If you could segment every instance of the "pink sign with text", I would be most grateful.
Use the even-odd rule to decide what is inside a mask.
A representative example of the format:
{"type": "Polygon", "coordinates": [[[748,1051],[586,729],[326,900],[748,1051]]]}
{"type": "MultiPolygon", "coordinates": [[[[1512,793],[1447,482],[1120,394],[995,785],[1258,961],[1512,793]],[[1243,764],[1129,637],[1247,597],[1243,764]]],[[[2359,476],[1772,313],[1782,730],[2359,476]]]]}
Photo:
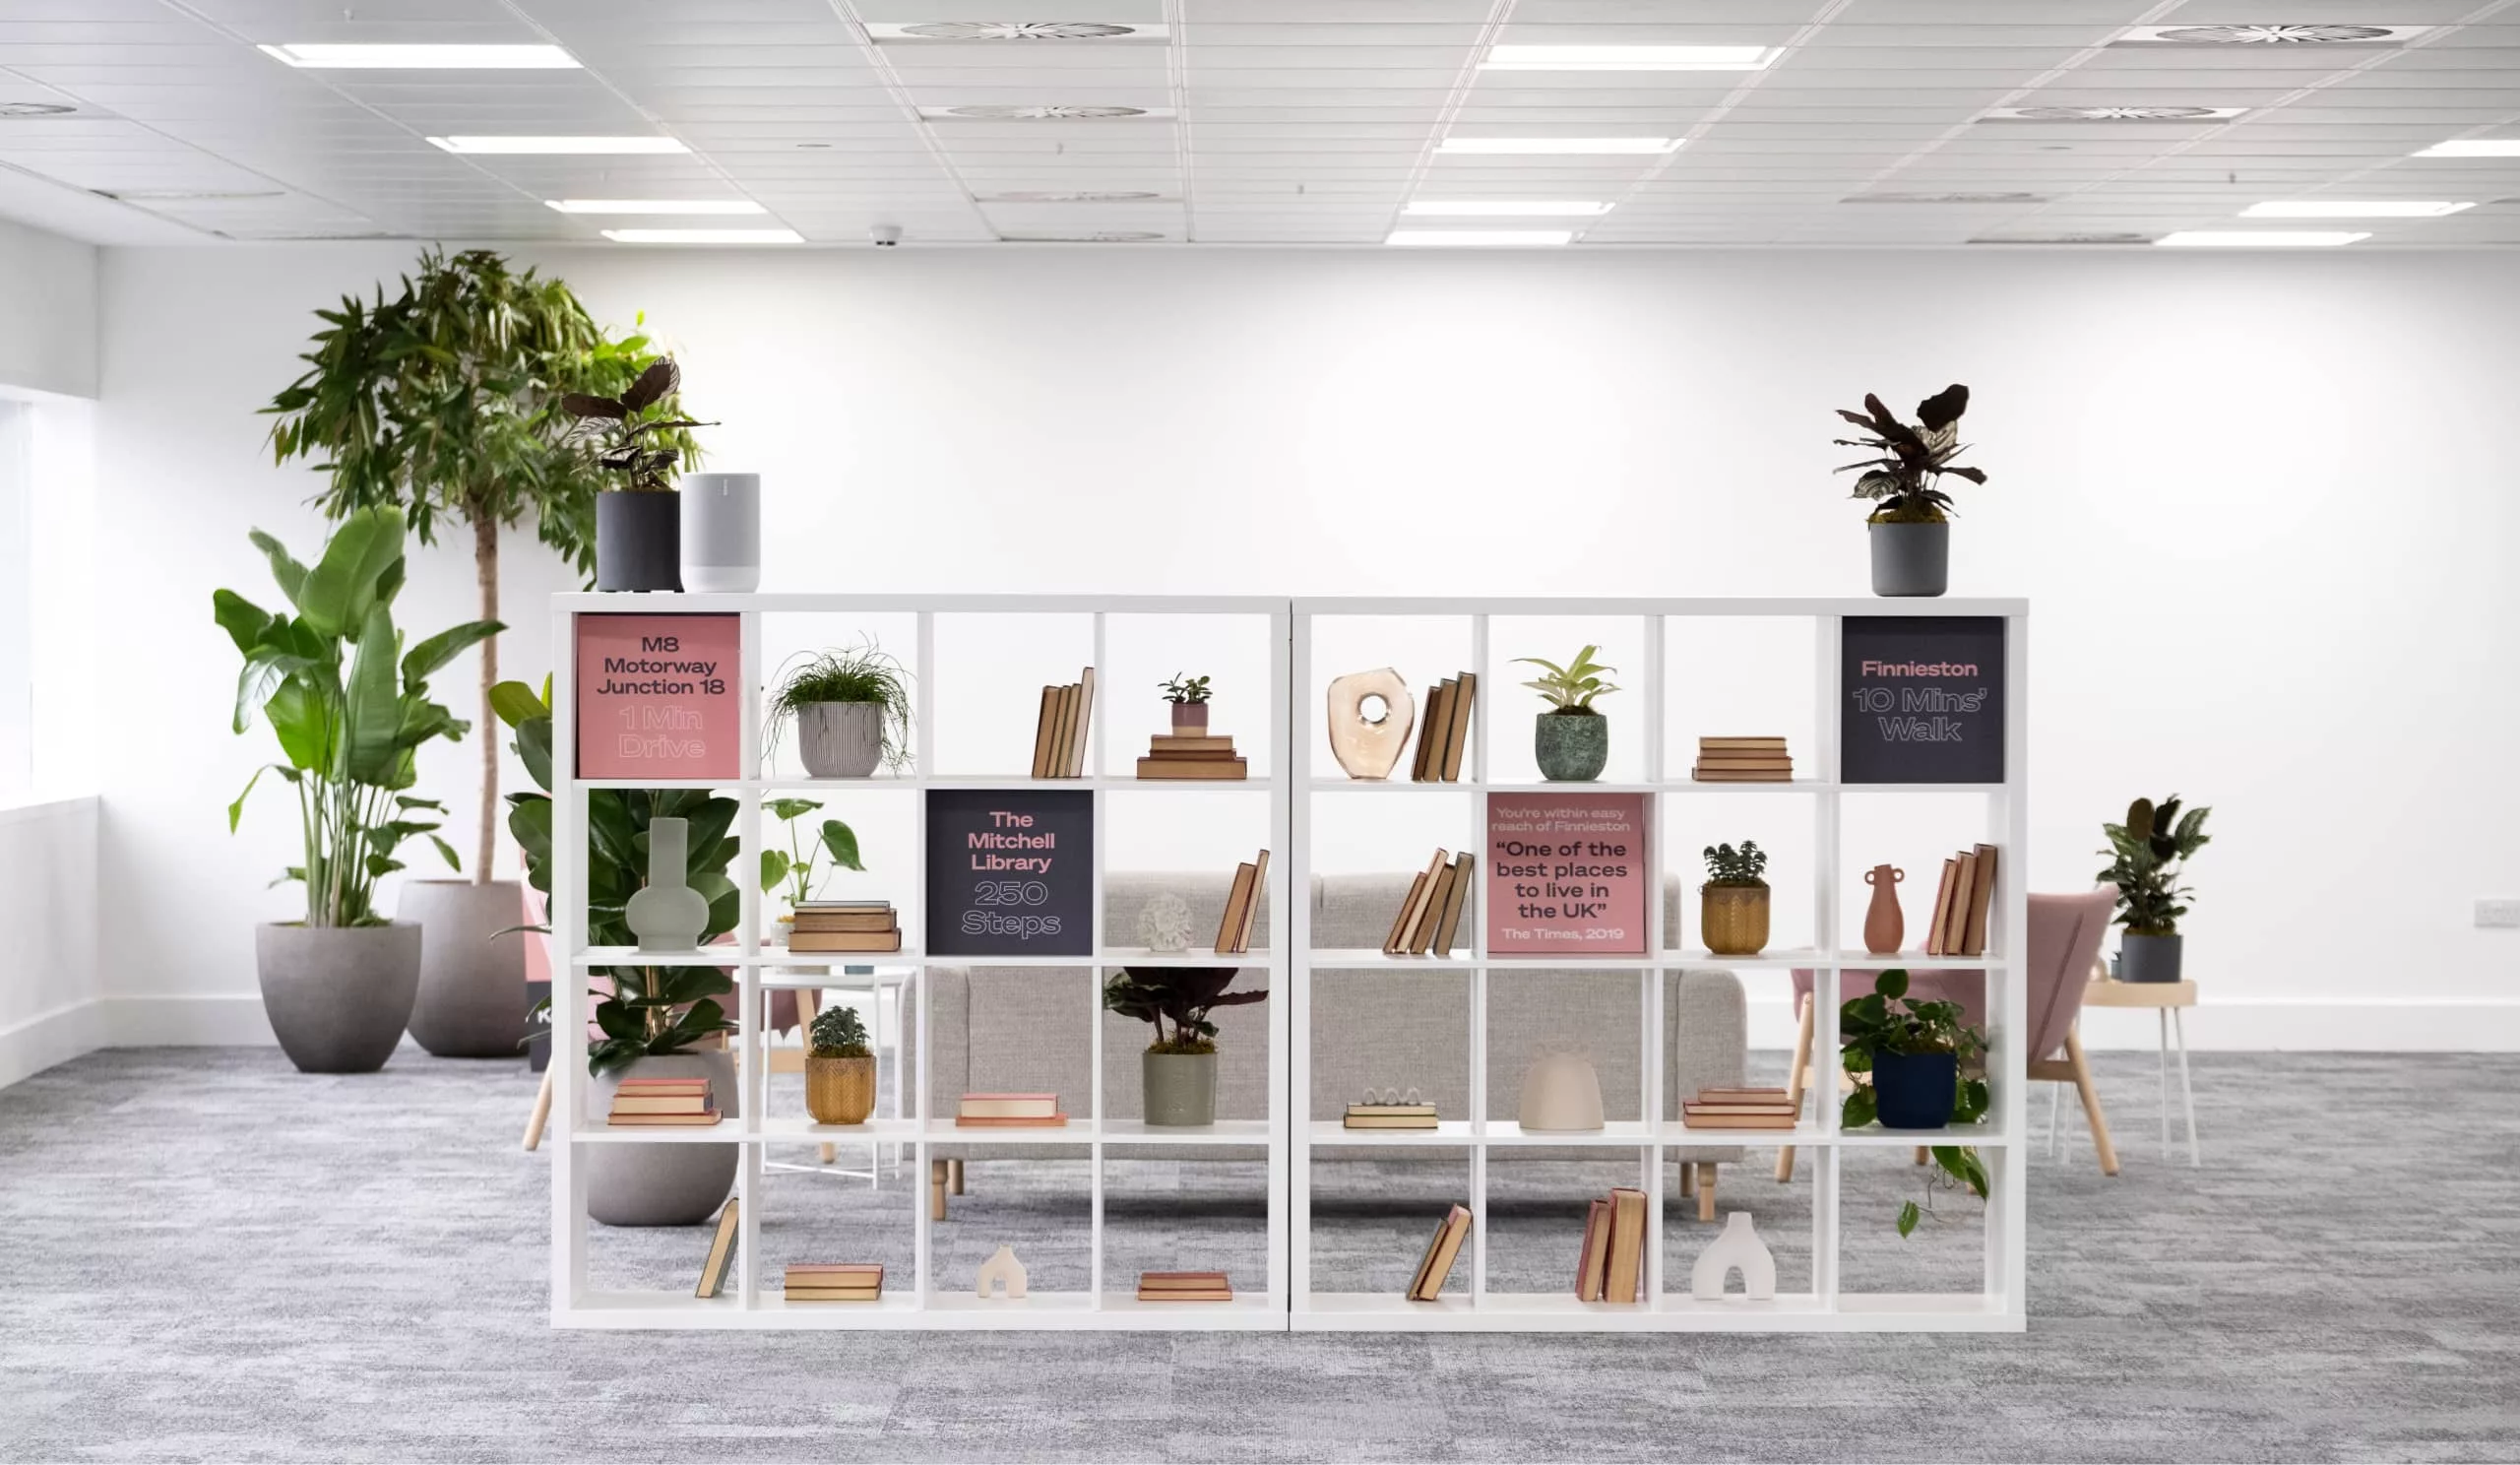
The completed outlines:
{"type": "Polygon", "coordinates": [[[1485,911],[1487,955],[1495,957],[1562,954],[1646,955],[1649,859],[1644,794],[1587,794],[1574,785],[1566,791],[1487,796],[1485,911]]]}
{"type": "Polygon", "coordinates": [[[734,614],[585,613],[576,617],[577,777],[591,779],[738,779],[741,775],[740,619],[734,614]]]}

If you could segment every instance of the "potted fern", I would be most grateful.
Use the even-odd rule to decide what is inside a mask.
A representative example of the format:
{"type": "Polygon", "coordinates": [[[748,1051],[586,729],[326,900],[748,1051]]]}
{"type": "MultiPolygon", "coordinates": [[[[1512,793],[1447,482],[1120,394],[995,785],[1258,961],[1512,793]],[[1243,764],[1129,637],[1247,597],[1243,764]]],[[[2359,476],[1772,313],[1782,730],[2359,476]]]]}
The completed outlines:
{"type": "Polygon", "coordinates": [[[2192,892],[2178,883],[2185,860],[2211,840],[2202,830],[2210,808],[2199,807],[2180,813],[2180,798],[2174,795],[2157,806],[2148,798],[2134,799],[2123,823],[2103,824],[2112,862],[2096,877],[2117,887],[2118,923],[2126,928],[2121,941],[2120,980],[2138,983],[2174,983],[2181,979],[2183,938],[2175,928],[2178,918],[2188,913],[2182,899],[2192,892]]]}
{"type": "Polygon", "coordinates": [[[1770,921],[1770,889],[1763,877],[1769,857],[1752,841],[1745,840],[1737,851],[1730,843],[1703,849],[1709,876],[1701,888],[1701,928],[1704,944],[1712,954],[1755,957],[1768,941],[1770,921]]]}
{"type": "Polygon", "coordinates": [[[1953,502],[1938,484],[1946,474],[1983,485],[1987,479],[1983,470],[1951,463],[1968,446],[1957,441],[1957,425],[1969,402],[1969,388],[1956,383],[1918,405],[1918,424],[1912,428],[1892,415],[1877,396],[1866,394],[1862,414],[1839,409],[1838,415],[1872,434],[1860,439],[1835,439],[1836,445],[1880,449],[1884,455],[1840,467],[1836,472],[1864,470],[1852,494],[1876,505],[1868,518],[1873,592],[1882,597],[1934,597],[1947,589],[1949,543],[1947,514],[1953,502]]]}
{"type": "Polygon", "coordinates": [[[784,672],[769,706],[774,743],[782,728],[792,722],[797,729],[799,757],[811,778],[869,778],[879,764],[897,770],[908,764],[911,748],[910,671],[871,640],[844,650],[815,653],[784,672]]]}
{"type": "Polygon", "coordinates": [[[1228,991],[1240,969],[1231,967],[1119,969],[1105,984],[1102,1003],[1107,1011],[1151,1024],[1155,1038],[1142,1056],[1145,1122],[1152,1126],[1200,1126],[1214,1123],[1217,1068],[1216,1027],[1209,1015],[1215,1008],[1264,1002],[1266,991],[1228,991]]]}
{"type": "Polygon", "coordinates": [[[863,1123],[872,1113],[876,1103],[876,1063],[862,1020],[853,1007],[836,1006],[822,1010],[811,1023],[806,1070],[806,1106],[814,1120],[819,1124],[855,1125],[863,1123]]]}
{"type": "Polygon", "coordinates": [[[1544,674],[1525,683],[1551,704],[1549,710],[1535,717],[1535,758],[1545,780],[1577,783],[1597,778],[1607,762],[1607,719],[1592,706],[1595,699],[1619,689],[1601,676],[1617,669],[1593,662],[1599,646],[1587,645],[1563,668],[1539,658],[1520,658],[1517,663],[1541,667],[1544,674]]]}
{"type": "Polygon", "coordinates": [[[1177,736],[1205,735],[1209,726],[1210,677],[1206,674],[1193,677],[1177,672],[1173,677],[1159,684],[1170,709],[1171,732],[1177,736]]]}

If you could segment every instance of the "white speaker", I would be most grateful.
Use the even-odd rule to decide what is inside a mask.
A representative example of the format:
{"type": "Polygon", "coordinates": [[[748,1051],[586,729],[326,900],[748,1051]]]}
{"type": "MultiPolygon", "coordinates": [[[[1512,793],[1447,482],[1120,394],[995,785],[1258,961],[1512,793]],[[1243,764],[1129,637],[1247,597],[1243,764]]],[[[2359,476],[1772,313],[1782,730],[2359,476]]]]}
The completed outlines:
{"type": "Polygon", "coordinates": [[[760,477],[756,474],[703,473],[686,476],[679,481],[681,581],[685,593],[757,591],[760,581],[760,477]]]}

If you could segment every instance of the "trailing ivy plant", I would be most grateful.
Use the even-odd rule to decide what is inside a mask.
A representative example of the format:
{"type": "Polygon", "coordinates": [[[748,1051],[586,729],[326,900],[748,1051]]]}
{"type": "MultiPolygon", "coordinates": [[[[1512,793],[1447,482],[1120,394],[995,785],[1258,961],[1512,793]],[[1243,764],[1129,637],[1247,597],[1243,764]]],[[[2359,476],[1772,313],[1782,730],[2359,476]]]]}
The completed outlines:
{"type": "MultiPolygon", "coordinates": [[[[1841,1128],[1850,1130],[1869,1126],[1877,1119],[1876,1096],[1870,1082],[1876,1056],[1884,1052],[1904,1054],[1952,1053],[1962,1067],[1950,1117],[1953,1124],[1978,1124],[1988,1110],[1990,1093],[1986,1078],[1968,1069],[1986,1052],[1983,1031],[1967,1023],[1965,1011],[1958,1002],[1908,999],[1909,972],[1893,968],[1878,974],[1873,992],[1841,1003],[1840,1032],[1843,1067],[1857,1082],[1842,1104],[1841,1128]]],[[[1988,1195],[1988,1177],[1975,1146],[1930,1145],[1934,1169],[1927,1172],[1923,1207],[1914,1200],[1904,1202],[1896,1226],[1903,1239],[1910,1236],[1931,1205],[1934,1190],[1965,1187],[1983,1200],[1988,1195]]]]}
{"type": "Polygon", "coordinates": [[[880,707],[883,756],[886,766],[897,771],[907,766],[912,754],[913,707],[909,688],[915,675],[871,638],[850,647],[802,655],[784,667],[769,703],[770,748],[775,753],[784,729],[808,706],[819,704],[871,704],[880,707]]]}
{"type": "Polygon", "coordinates": [[[1912,427],[1898,420],[1875,395],[1866,394],[1862,413],[1839,409],[1837,414],[1873,435],[1858,439],[1834,439],[1835,445],[1880,449],[1884,455],[1842,466],[1834,472],[1863,471],[1851,495],[1876,503],[1867,523],[1942,523],[1953,502],[1938,484],[1946,474],[1983,485],[1987,479],[1983,470],[1951,462],[1968,447],[1957,440],[1957,425],[1968,405],[1970,393],[1965,385],[1953,384],[1918,405],[1918,426],[1912,427]]]}
{"type": "Polygon", "coordinates": [[[1544,675],[1522,684],[1539,692],[1551,706],[1551,714],[1600,716],[1592,704],[1595,699],[1620,689],[1603,679],[1602,673],[1616,671],[1615,668],[1595,663],[1593,659],[1600,647],[1588,644],[1564,667],[1539,658],[1518,658],[1515,662],[1543,668],[1544,675]]]}
{"type": "Polygon", "coordinates": [[[1730,844],[1707,847],[1702,852],[1708,870],[1708,885],[1723,887],[1744,887],[1765,888],[1764,872],[1769,856],[1752,841],[1745,840],[1737,851],[1730,844]]]}
{"type": "Polygon", "coordinates": [[[863,872],[856,837],[850,827],[837,818],[823,819],[811,843],[804,842],[797,820],[824,807],[818,800],[790,797],[769,799],[764,807],[787,827],[789,841],[788,850],[763,849],[760,858],[760,889],[768,895],[786,881],[791,910],[812,899],[820,877],[818,866],[823,856],[829,855],[834,867],[863,872]]]}
{"type": "Polygon", "coordinates": [[[2104,823],[2111,863],[2095,877],[2118,889],[2116,921],[2135,935],[2174,935],[2177,920],[2189,911],[2183,900],[2191,891],[2179,883],[2185,860],[2211,840],[2202,830],[2211,808],[2200,806],[2180,813],[2180,796],[2174,795],[2157,806],[2147,797],[2133,800],[2123,824],[2104,823]]]}
{"type": "Polygon", "coordinates": [[[1102,999],[1105,1010],[1152,1024],[1156,1035],[1147,1051],[1162,1054],[1202,1054],[1215,1052],[1218,1029],[1208,1016],[1214,1008],[1266,1001],[1267,991],[1228,991],[1241,969],[1231,967],[1119,969],[1106,982],[1102,999]]]}
{"type": "Polygon", "coordinates": [[[863,1020],[854,1008],[837,1004],[819,1012],[811,1023],[809,1031],[809,1056],[816,1058],[845,1058],[873,1056],[863,1020]]]}

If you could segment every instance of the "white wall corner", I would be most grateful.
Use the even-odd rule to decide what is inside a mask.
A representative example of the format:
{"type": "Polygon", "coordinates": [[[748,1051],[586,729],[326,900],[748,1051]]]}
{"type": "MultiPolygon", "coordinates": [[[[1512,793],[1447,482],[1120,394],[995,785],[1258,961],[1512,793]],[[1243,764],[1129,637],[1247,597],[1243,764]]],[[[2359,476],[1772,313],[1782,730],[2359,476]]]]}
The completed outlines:
{"type": "Polygon", "coordinates": [[[157,993],[103,998],[110,1047],[208,1046],[275,1046],[277,1042],[259,993],[157,993]]]}
{"type": "Polygon", "coordinates": [[[0,1089],[109,1044],[104,1000],[91,998],[65,1004],[0,1028],[0,1089]]]}

